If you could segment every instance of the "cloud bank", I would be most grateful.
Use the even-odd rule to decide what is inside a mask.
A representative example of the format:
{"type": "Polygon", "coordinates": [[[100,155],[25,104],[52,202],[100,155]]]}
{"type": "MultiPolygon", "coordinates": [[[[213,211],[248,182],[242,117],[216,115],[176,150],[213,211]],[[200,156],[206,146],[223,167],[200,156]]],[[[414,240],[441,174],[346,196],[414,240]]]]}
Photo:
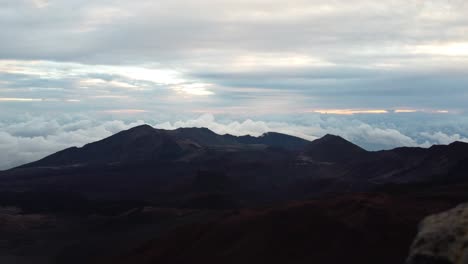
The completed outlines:
{"type": "Polygon", "coordinates": [[[257,111],[264,113],[301,112],[314,110],[359,109],[363,111],[375,110],[418,109],[468,113],[467,103],[468,31],[468,4],[462,0],[441,1],[399,0],[378,3],[370,0],[338,1],[309,0],[275,1],[254,0],[248,1],[169,0],[151,1],[107,0],[89,1],[26,0],[22,1],[4,0],[0,9],[0,30],[4,37],[0,45],[0,93],[2,107],[40,111],[46,108],[77,112],[96,107],[102,110],[133,109],[173,112],[232,112],[243,113],[257,111]],[[77,105],[63,104],[70,100],[81,103],[77,105]],[[14,103],[25,102],[19,107],[14,103]]]}

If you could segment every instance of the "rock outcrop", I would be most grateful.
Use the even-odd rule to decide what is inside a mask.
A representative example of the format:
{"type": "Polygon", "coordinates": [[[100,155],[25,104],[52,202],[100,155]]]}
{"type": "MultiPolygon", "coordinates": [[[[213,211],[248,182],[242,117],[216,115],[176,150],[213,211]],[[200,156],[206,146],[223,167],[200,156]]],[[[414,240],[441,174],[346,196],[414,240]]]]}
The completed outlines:
{"type": "Polygon", "coordinates": [[[467,203],[445,212],[427,217],[420,223],[419,232],[411,247],[410,255],[406,264],[468,264],[468,203],[467,203]]]}

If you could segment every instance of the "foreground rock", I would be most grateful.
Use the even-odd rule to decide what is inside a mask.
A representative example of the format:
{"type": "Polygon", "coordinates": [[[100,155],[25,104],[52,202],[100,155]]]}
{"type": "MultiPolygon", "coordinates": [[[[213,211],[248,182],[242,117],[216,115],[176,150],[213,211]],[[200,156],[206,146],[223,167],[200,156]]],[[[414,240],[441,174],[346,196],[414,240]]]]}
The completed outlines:
{"type": "Polygon", "coordinates": [[[445,212],[427,217],[420,225],[420,230],[412,246],[409,258],[406,264],[464,264],[468,263],[468,203],[467,203],[445,212]]]}

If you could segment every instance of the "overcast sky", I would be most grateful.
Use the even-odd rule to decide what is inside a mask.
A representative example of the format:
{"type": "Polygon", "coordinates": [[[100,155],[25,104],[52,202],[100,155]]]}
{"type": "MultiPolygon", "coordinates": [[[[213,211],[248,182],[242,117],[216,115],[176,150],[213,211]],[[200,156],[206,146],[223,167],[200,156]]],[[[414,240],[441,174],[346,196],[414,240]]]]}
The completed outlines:
{"type": "Polygon", "coordinates": [[[446,144],[457,140],[468,141],[468,2],[464,0],[395,0],[389,1],[351,0],[291,0],[287,1],[267,0],[184,0],[133,1],[125,0],[0,0],[0,170],[39,158],[65,147],[87,143],[140,123],[146,123],[167,129],[182,126],[206,126],[220,133],[247,134],[257,135],[270,130],[288,133],[311,139],[330,133],[337,133],[371,150],[404,146],[429,146],[433,144],[446,144]]]}

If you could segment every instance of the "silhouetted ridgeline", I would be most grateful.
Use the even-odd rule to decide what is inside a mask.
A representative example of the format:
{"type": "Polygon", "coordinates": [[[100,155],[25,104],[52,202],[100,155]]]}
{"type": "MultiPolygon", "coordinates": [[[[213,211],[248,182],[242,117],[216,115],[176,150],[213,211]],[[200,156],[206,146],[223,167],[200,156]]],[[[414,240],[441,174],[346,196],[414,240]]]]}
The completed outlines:
{"type": "Polygon", "coordinates": [[[459,142],[424,149],[407,147],[384,151],[370,152],[338,136],[327,135],[312,142],[280,133],[267,133],[259,137],[219,135],[205,128],[182,128],[174,130],[162,130],[142,125],[79,148],[68,148],[37,161],[0,173],[0,231],[2,235],[0,258],[20,260],[24,263],[175,263],[379,263],[386,264],[403,263],[417,231],[418,222],[428,215],[440,212],[468,200],[468,144],[459,142]]]}

